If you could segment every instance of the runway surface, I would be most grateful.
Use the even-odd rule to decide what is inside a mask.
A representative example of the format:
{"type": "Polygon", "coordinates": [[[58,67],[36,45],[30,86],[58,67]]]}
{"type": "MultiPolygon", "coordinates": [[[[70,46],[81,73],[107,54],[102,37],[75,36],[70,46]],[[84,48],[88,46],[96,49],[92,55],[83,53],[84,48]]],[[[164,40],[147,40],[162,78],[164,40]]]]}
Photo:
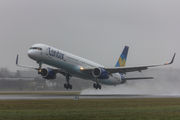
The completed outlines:
{"type": "Polygon", "coordinates": [[[146,95],[130,94],[123,94],[119,95],[115,94],[117,95],[0,95],[0,100],[22,100],[39,99],[72,99],[76,100],[81,99],[105,99],[122,98],[130,98],[128,99],[135,98],[180,98],[180,95],[146,95]]]}

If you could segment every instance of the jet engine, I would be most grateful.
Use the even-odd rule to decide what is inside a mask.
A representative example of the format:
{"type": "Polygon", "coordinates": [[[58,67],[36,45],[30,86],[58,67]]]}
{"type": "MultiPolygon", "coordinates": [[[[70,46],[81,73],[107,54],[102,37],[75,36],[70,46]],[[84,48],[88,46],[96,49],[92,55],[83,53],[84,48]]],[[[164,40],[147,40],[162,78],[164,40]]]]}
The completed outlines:
{"type": "Polygon", "coordinates": [[[92,75],[97,78],[102,79],[108,79],[109,78],[109,74],[102,68],[94,68],[92,71],[92,75]]]}
{"type": "Polygon", "coordinates": [[[41,69],[41,72],[40,73],[43,78],[48,79],[55,79],[56,77],[56,73],[52,70],[49,68],[45,68],[41,69]]]}

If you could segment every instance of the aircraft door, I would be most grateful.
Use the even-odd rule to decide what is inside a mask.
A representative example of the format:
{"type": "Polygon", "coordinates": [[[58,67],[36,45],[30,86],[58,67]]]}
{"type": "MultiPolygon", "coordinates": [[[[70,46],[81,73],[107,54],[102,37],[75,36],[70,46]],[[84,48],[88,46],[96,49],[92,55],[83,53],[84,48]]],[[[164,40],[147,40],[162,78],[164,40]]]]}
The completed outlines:
{"type": "Polygon", "coordinates": [[[46,54],[49,58],[53,58],[49,55],[49,48],[47,48],[46,50],[46,54]]]}
{"type": "Polygon", "coordinates": [[[47,47],[46,52],[47,57],[49,55],[49,51],[47,47]]]}
{"type": "Polygon", "coordinates": [[[64,53],[63,58],[63,60],[66,61],[67,59],[67,57],[64,53]]]}

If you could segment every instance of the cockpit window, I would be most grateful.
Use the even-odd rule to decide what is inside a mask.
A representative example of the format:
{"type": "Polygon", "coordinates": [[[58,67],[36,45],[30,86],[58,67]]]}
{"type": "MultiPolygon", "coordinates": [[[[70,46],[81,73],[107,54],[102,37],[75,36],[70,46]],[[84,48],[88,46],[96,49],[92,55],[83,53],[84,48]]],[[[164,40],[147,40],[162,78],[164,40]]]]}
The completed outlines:
{"type": "Polygon", "coordinates": [[[38,47],[38,50],[42,50],[42,48],[38,47]]]}
{"type": "Polygon", "coordinates": [[[42,48],[38,47],[31,47],[30,50],[32,49],[37,50],[42,50],[42,48]]]}

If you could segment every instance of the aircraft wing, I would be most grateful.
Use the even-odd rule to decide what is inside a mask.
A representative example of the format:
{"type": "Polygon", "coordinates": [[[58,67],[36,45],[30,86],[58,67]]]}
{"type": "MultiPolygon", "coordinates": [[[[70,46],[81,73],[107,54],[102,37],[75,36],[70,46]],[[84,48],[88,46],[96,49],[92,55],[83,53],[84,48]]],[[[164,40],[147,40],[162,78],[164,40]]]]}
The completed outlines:
{"type": "MultiPolygon", "coordinates": [[[[39,70],[42,68],[40,67],[29,66],[23,65],[19,65],[18,63],[18,59],[19,55],[17,55],[16,61],[16,65],[20,67],[33,69],[40,71],[39,70]]],[[[52,70],[56,73],[59,73],[65,76],[68,74],[67,72],[59,68],[49,68],[52,70]]]]}
{"type": "Polygon", "coordinates": [[[20,65],[18,63],[18,59],[19,55],[17,55],[16,60],[16,65],[20,67],[29,68],[39,70],[39,68],[32,66],[20,65]]]}
{"type": "MultiPolygon", "coordinates": [[[[142,66],[128,67],[119,67],[105,68],[102,69],[106,70],[109,74],[118,73],[118,72],[121,73],[126,74],[128,72],[132,72],[137,71],[141,72],[142,70],[146,70],[150,67],[154,67],[168,65],[172,64],[174,60],[176,53],[175,53],[171,61],[172,62],[162,64],[154,65],[142,66]]],[[[91,74],[93,69],[95,68],[90,68],[89,70],[88,68],[86,69],[87,68],[81,70],[86,73],[90,73],[91,74]]]]}

